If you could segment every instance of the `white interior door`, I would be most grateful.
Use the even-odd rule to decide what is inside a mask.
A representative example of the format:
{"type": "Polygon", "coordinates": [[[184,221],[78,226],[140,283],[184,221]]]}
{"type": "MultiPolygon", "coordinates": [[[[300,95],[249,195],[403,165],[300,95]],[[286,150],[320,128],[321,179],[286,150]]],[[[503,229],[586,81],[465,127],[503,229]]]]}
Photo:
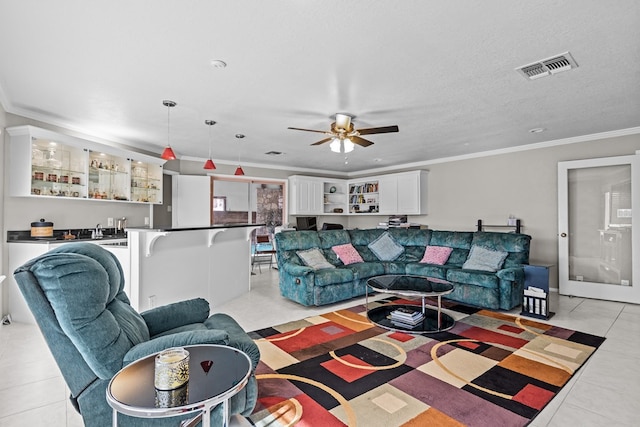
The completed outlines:
{"type": "Polygon", "coordinates": [[[634,261],[634,252],[639,250],[640,227],[638,221],[640,195],[638,155],[560,162],[558,166],[559,246],[559,294],[618,301],[640,303],[640,286],[639,263],[634,261]]]}

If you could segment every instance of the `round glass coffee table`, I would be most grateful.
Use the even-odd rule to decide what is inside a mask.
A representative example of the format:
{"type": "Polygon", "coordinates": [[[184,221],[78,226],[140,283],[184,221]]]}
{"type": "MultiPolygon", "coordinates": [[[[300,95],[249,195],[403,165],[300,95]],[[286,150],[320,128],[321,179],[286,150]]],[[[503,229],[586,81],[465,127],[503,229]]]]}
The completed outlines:
{"type": "Polygon", "coordinates": [[[189,353],[189,382],[179,389],[168,391],[156,390],[154,386],[155,359],[156,353],[140,359],[123,368],[111,379],[106,392],[108,404],[113,408],[113,426],[117,426],[117,413],[143,418],[158,418],[185,415],[192,411],[196,414],[193,425],[197,419],[202,418],[202,426],[210,427],[210,410],[219,404],[223,403],[223,418],[224,426],[229,425],[229,409],[228,400],[246,386],[251,372],[251,361],[245,353],[235,348],[221,345],[205,344],[184,347],[189,353]]]}
{"type": "Polygon", "coordinates": [[[366,299],[367,315],[370,321],[379,326],[391,330],[417,334],[435,333],[451,329],[456,321],[449,315],[442,312],[441,297],[454,291],[453,284],[445,280],[421,276],[405,275],[384,275],[371,278],[367,280],[366,299]],[[392,304],[379,306],[369,310],[368,307],[369,287],[375,291],[383,293],[406,297],[421,297],[421,306],[406,304],[392,304]],[[426,298],[437,298],[437,309],[432,308],[426,304],[426,298]]]}

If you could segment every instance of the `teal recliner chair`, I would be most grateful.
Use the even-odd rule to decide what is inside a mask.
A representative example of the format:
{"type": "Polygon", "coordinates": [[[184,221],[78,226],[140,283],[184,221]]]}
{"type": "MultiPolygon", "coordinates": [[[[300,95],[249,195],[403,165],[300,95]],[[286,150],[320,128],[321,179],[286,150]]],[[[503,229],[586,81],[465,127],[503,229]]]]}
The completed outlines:
{"type": "MultiPolygon", "coordinates": [[[[64,245],[28,262],[16,270],[14,274],[19,287],[42,332],[71,392],[71,400],[82,416],[86,427],[112,425],[112,410],[106,400],[106,389],[110,380],[121,368],[138,359],[170,347],[203,344],[223,344],[240,349],[250,357],[254,371],[259,361],[260,354],[257,346],[234,319],[224,314],[209,315],[209,303],[203,299],[193,299],[155,308],[139,314],[132,307],[123,289],[124,279],[121,267],[115,256],[99,246],[91,243],[71,243],[64,245]]],[[[255,406],[257,395],[257,383],[253,373],[246,387],[230,400],[230,414],[249,415],[255,406]]],[[[157,419],[142,419],[119,415],[118,420],[120,426],[175,426],[188,416],[157,419]]],[[[211,425],[222,425],[222,412],[220,404],[212,413],[211,425]]]]}

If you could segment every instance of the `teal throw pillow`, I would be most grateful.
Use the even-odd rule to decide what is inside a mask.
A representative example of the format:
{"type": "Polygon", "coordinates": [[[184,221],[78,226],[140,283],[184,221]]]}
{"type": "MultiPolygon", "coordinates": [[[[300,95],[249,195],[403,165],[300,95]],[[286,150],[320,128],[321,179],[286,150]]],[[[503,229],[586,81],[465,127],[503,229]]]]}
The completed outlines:
{"type": "Polygon", "coordinates": [[[302,251],[298,251],[297,254],[304,263],[315,270],[327,268],[335,268],[335,266],[328,262],[322,253],[318,248],[313,248],[306,250],[302,251]]]}
{"type": "Polygon", "coordinates": [[[495,272],[501,268],[508,254],[508,252],[494,250],[483,246],[473,245],[471,248],[469,255],[462,267],[462,269],[477,270],[495,272]]]}
{"type": "Polygon", "coordinates": [[[404,247],[396,242],[387,231],[368,245],[369,249],[374,253],[379,260],[384,261],[393,261],[399,257],[404,251],[404,247]]]}

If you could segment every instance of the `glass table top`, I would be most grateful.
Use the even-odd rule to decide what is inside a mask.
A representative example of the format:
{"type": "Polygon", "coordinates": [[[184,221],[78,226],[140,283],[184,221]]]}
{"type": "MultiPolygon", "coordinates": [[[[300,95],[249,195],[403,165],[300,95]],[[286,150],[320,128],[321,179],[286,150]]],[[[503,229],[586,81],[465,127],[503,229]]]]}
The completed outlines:
{"type": "Polygon", "coordinates": [[[141,359],[125,367],[114,376],[107,391],[108,400],[119,412],[131,415],[143,413],[147,416],[170,416],[177,408],[186,411],[202,408],[204,402],[221,401],[227,398],[245,385],[251,371],[251,362],[246,354],[234,348],[220,345],[198,345],[184,347],[189,353],[189,382],[184,386],[170,392],[156,390],[154,386],[155,354],[141,359]],[[169,407],[160,406],[159,402],[172,402],[169,407]]]}

